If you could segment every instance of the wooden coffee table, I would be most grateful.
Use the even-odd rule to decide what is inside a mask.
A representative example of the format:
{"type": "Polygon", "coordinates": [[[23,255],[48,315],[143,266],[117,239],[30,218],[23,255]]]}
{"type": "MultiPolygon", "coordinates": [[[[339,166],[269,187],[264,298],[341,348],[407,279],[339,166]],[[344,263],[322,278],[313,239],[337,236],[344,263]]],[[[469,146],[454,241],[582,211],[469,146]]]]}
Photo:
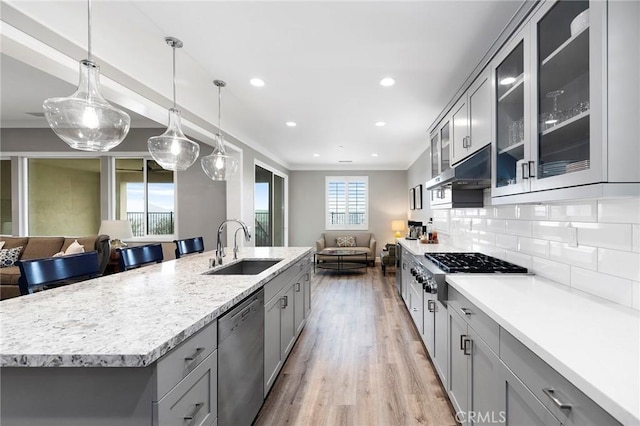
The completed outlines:
{"type": "Polygon", "coordinates": [[[331,249],[325,249],[314,254],[314,273],[316,269],[316,266],[321,269],[325,269],[338,271],[353,270],[353,269],[366,268],[368,264],[368,252],[361,250],[331,249]],[[330,256],[334,257],[335,260],[318,263],[316,255],[330,256]],[[349,260],[349,258],[354,256],[364,256],[364,262],[349,260]]]}

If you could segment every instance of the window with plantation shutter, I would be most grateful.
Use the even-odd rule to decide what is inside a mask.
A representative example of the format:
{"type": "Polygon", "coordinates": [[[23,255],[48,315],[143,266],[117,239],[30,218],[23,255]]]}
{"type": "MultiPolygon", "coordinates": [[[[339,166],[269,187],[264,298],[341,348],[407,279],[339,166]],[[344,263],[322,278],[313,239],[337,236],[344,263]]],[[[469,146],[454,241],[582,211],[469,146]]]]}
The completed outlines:
{"type": "Polygon", "coordinates": [[[354,176],[339,177],[333,176],[326,176],[326,229],[331,230],[364,230],[368,229],[368,177],[354,176]]]}

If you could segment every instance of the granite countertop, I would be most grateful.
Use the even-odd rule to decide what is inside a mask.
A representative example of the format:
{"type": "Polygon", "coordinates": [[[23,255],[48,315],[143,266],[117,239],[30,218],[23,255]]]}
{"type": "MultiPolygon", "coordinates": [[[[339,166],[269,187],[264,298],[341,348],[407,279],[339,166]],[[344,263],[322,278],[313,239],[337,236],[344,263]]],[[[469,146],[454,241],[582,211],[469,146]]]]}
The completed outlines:
{"type": "Polygon", "coordinates": [[[448,274],[446,281],[542,359],[623,424],[640,424],[640,312],[573,289],[544,278],[528,275],[511,276],[478,274],[448,274]]]}
{"type": "MultiPolygon", "coordinates": [[[[235,305],[277,275],[312,251],[311,247],[262,247],[241,249],[237,258],[271,259],[280,257],[284,260],[259,274],[242,276],[201,275],[209,269],[209,259],[215,256],[213,252],[197,254],[75,284],[2,301],[0,305],[0,367],[141,367],[149,365],[173,348],[235,305]]],[[[228,255],[223,264],[234,263],[228,255]]]]}

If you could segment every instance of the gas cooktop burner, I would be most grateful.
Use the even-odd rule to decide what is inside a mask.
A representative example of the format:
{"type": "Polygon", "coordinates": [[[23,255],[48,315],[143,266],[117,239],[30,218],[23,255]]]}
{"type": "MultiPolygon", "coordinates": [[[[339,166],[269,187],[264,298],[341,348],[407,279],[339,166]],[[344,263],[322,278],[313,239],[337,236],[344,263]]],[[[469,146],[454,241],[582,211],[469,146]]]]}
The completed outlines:
{"type": "Polygon", "coordinates": [[[481,253],[473,252],[467,253],[425,253],[425,257],[433,262],[445,273],[526,273],[529,271],[525,268],[481,253]]]}

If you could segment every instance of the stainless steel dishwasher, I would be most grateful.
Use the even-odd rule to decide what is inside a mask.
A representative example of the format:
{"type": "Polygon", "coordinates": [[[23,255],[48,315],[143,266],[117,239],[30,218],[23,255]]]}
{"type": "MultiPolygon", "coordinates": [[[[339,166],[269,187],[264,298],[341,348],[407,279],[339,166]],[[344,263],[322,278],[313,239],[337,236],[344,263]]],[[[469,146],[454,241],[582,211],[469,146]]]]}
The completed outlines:
{"type": "Polygon", "coordinates": [[[218,320],[218,426],[238,426],[251,425],[263,403],[264,375],[264,291],[260,290],[249,297],[218,320]]]}

